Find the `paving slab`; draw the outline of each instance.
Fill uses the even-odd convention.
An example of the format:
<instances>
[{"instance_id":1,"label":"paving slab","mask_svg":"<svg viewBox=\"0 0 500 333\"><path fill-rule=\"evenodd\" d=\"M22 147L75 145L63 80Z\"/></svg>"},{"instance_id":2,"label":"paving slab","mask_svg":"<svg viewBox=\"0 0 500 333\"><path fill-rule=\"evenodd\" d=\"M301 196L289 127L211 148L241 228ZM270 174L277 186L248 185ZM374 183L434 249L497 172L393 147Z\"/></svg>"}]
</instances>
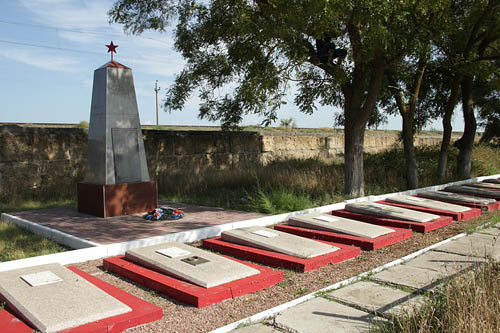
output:
<instances>
[{"instance_id":1,"label":"paving slab","mask_svg":"<svg viewBox=\"0 0 500 333\"><path fill-rule=\"evenodd\" d=\"M389 197L385 199L387 202L391 202L408 205L428 208L436 210L444 210L458 213L472 210L468 207L443 202L425 198L412 196L408 195L394 195L396 196Z\"/></svg>"},{"instance_id":2,"label":"paving slab","mask_svg":"<svg viewBox=\"0 0 500 333\"><path fill-rule=\"evenodd\" d=\"M381 282L395 285L404 286L415 289L432 290L440 283L442 279L447 278L449 274L432 270L402 264L388 269L371 276L371 279Z\"/></svg>"},{"instance_id":3,"label":"paving slab","mask_svg":"<svg viewBox=\"0 0 500 333\"><path fill-rule=\"evenodd\" d=\"M221 239L228 242L249 246L285 254L301 258L311 258L337 251L339 247L326 244L287 233L263 227L251 227L247 228L235 229L222 232Z\"/></svg>"},{"instance_id":4,"label":"paving slab","mask_svg":"<svg viewBox=\"0 0 500 333\"><path fill-rule=\"evenodd\" d=\"M414 293L410 293L402 290L382 285L368 281L361 281L339 289L327 294L327 296L343 302L347 304L356 306L364 310L378 313L376 314L397 315L405 313L410 313L418 309L421 304L425 301L425 297Z\"/></svg>"},{"instance_id":5,"label":"paving slab","mask_svg":"<svg viewBox=\"0 0 500 333\"><path fill-rule=\"evenodd\" d=\"M475 257L449 253L434 251L430 251L422 255L421 255L416 258L405 263L406 266L420 268L437 271L452 276L450 275L456 274L464 270L485 262L484 259Z\"/></svg>"},{"instance_id":6,"label":"paving slab","mask_svg":"<svg viewBox=\"0 0 500 333\"><path fill-rule=\"evenodd\" d=\"M128 250L124 256L129 260L135 262L141 265L190 282L205 288L209 288L251 276L259 274L258 270L205 250L177 242L169 242L150 246Z\"/></svg>"},{"instance_id":7,"label":"paving slab","mask_svg":"<svg viewBox=\"0 0 500 333\"><path fill-rule=\"evenodd\" d=\"M370 328L370 323L383 319L367 313L345 305L319 297L313 299L286 310L282 313L276 316L274 324L278 327L291 332L304 333L329 333L333 332L337 333L350 332L368 332Z\"/></svg>"},{"instance_id":8,"label":"paving slab","mask_svg":"<svg viewBox=\"0 0 500 333\"><path fill-rule=\"evenodd\" d=\"M385 227L345 218L338 217L328 214L314 213L316 214L307 214L295 216L289 219L288 224L294 226L341 233L360 237L373 239L393 232L395 230Z\"/></svg>"},{"instance_id":9,"label":"paving slab","mask_svg":"<svg viewBox=\"0 0 500 333\"><path fill-rule=\"evenodd\" d=\"M492 198L496 200L500 200L500 191L490 190L483 188L473 187L469 186L453 185L454 186L449 186L444 189L445 191L476 196L488 198Z\"/></svg>"},{"instance_id":10,"label":"paving slab","mask_svg":"<svg viewBox=\"0 0 500 333\"><path fill-rule=\"evenodd\" d=\"M55 332L83 325L91 322L133 311L130 307L124 304L70 270L59 264L48 264L0 272L0 294L14 310L18 314L29 323L39 330L45 332ZM32 287L21 277L42 272L50 272L61 280Z\"/></svg>"},{"instance_id":11,"label":"paving slab","mask_svg":"<svg viewBox=\"0 0 500 333\"><path fill-rule=\"evenodd\" d=\"M492 236L500 236L500 228L496 227L500 225L500 224L497 224L496 226L489 228L479 230L473 233L473 235L479 235L484 234Z\"/></svg>"},{"instance_id":12,"label":"paving slab","mask_svg":"<svg viewBox=\"0 0 500 333\"><path fill-rule=\"evenodd\" d=\"M496 199L483 198L464 194L460 194L451 192L439 191L424 191L426 192L421 192L417 194L418 197L429 198L429 199L440 200L462 204L484 205L488 206L489 205L496 204Z\"/></svg>"},{"instance_id":13,"label":"paving slab","mask_svg":"<svg viewBox=\"0 0 500 333\"><path fill-rule=\"evenodd\" d=\"M357 213L380 217L387 218L403 220L422 223L432 221L437 219L441 216L438 215L420 212L414 210L390 206L378 203L370 202L360 202L358 203L353 203L345 205L345 210L352 212Z\"/></svg>"},{"instance_id":14,"label":"paving slab","mask_svg":"<svg viewBox=\"0 0 500 333\"><path fill-rule=\"evenodd\" d=\"M255 324L233 330L230 332L237 333L279 333L282 331L279 331L270 326L259 323L260 324Z\"/></svg>"},{"instance_id":15,"label":"paving slab","mask_svg":"<svg viewBox=\"0 0 500 333\"><path fill-rule=\"evenodd\" d=\"M500 261L500 241L497 237L479 233L477 233L455 240L436 248L435 251L439 251L448 252L470 256L473 256L481 258L491 257L495 261Z\"/></svg>"}]
</instances>

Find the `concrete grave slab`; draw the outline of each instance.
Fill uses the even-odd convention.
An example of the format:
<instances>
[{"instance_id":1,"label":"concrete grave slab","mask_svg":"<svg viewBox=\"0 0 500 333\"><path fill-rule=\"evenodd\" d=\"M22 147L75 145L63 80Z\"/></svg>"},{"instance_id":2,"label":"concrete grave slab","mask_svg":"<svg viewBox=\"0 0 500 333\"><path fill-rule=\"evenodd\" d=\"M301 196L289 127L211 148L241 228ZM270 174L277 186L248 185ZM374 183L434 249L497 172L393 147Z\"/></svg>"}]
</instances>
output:
<instances>
[{"instance_id":1,"label":"concrete grave slab","mask_svg":"<svg viewBox=\"0 0 500 333\"><path fill-rule=\"evenodd\" d=\"M451 217L455 220L464 220L476 217L481 215L481 210L476 208L471 208L454 204L442 202L420 197L401 195L396 195L396 196L387 198L383 201L377 202L384 204L401 208L415 210L426 213L434 214L442 216L447 216Z\"/></svg>"},{"instance_id":2,"label":"concrete grave slab","mask_svg":"<svg viewBox=\"0 0 500 333\"><path fill-rule=\"evenodd\" d=\"M432 270L449 275L460 273L462 271L485 262L485 260L480 258L455 254L434 251L430 251L404 264L410 267L414 267Z\"/></svg>"},{"instance_id":3,"label":"concrete grave slab","mask_svg":"<svg viewBox=\"0 0 500 333\"><path fill-rule=\"evenodd\" d=\"M483 188L473 187L469 186L453 185L454 186L449 186L444 189L445 191L475 196L487 198L492 198L496 200L500 200L500 191L490 190Z\"/></svg>"},{"instance_id":4,"label":"concrete grave slab","mask_svg":"<svg viewBox=\"0 0 500 333\"><path fill-rule=\"evenodd\" d=\"M417 194L417 196L446 202L455 203L466 206L474 208L480 208L484 210L494 210L498 209L497 201L493 199L477 197L469 195L455 193L442 191L425 191Z\"/></svg>"},{"instance_id":5,"label":"concrete grave slab","mask_svg":"<svg viewBox=\"0 0 500 333\"><path fill-rule=\"evenodd\" d=\"M258 270L202 249L176 242L169 242L146 247L131 249L126 252L125 258L140 265L195 284L205 288L209 288L251 276L259 274Z\"/></svg>"},{"instance_id":6,"label":"concrete grave slab","mask_svg":"<svg viewBox=\"0 0 500 333\"><path fill-rule=\"evenodd\" d=\"M0 272L0 294L17 314L38 330L45 332L55 332L75 327L132 311L130 307L114 298L70 270L59 264L47 264L43 265ZM45 280L43 276L53 275L50 283L36 283ZM32 274L43 273L36 275Z\"/></svg>"},{"instance_id":7,"label":"concrete grave slab","mask_svg":"<svg viewBox=\"0 0 500 333\"><path fill-rule=\"evenodd\" d=\"M362 250L358 247L346 245L333 242L321 241L312 241L322 243L339 248L338 250L322 255L317 256L310 258L301 258L289 255L234 243L222 240L219 236L218 238L207 239L203 240L203 247L219 252L223 253L246 260L256 262L275 267L280 267L302 272L318 269L331 263L334 264L351 259L359 255Z\"/></svg>"},{"instance_id":8,"label":"concrete grave slab","mask_svg":"<svg viewBox=\"0 0 500 333\"><path fill-rule=\"evenodd\" d=\"M283 232L262 227L249 227L247 228L235 229L222 232L221 239L225 241L275 252L306 259L328 254L339 250L338 247L315 241Z\"/></svg>"},{"instance_id":9,"label":"concrete grave slab","mask_svg":"<svg viewBox=\"0 0 500 333\"><path fill-rule=\"evenodd\" d=\"M368 332L370 328L370 323L383 319L367 313L345 305L319 297L318 297L286 310L275 318L275 326L291 332L307 333L356 332Z\"/></svg>"},{"instance_id":10,"label":"concrete grave slab","mask_svg":"<svg viewBox=\"0 0 500 333\"><path fill-rule=\"evenodd\" d=\"M491 178L493 179L487 179L482 181L484 182L496 184L500 184L500 179Z\"/></svg>"},{"instance_id":11,"label":"concrete grave slab","mask_svg":"<svg viewBox=\"0 0 500 333\"><path fill-rule=\"evenodd\" d=\"M420 212L414 210L395 207L378 203L370 202L360 202L358 203L353 203L345 205L345 210L356 213L386 218L403 220L422 223L429 222L437 219L441 216L438 215Z\"/></svg>"},{"instance_id":12,"label":"concrete grave slab","mask_svg":"<svg viewBox=\"0 0 500 333\"><path fill-rule=\"evenodd\" d=\"M410 229L417 232L428 232L445 226L453 223L453 218L446 216L441 216L437 219L433 220L429 222L421 222L407 221L394 218L387 218L369 215L361 213L357 213L344 209L332 211L332 215L337 216L363 221L368 223L391 227ZM385 205L383 205L389 207L391 206Z\"/></svg>"},{"instance_id":13,"label":"concrete grave slab","mask_svg":"<svg viewBox=\"0 0 500 333\"><path fill-rule=\"evenodd\" d=\"M473 187L483 188L487 189L496 190L500 190L500 184L491 183L487 182L473 182L471 183L467 183L466 186Z\"/></svg>"},{"instance_id":14,"label":"concrete grave slab","mask_svg":"<svg viewBox=\"0 0 500 333\"><path fill-rule=\"evenodd\" d=\"M230 332L235 333L278 333L282 332L275 329L271 326L264 325L259 323L260 324L255 324L248 326L236 329Z\"/></svg>"},{"instance_id":15,"label":"concrete grave slab","mask_svg":"<svg viewBox=\"0 0 500 333\"><path fill-rule=\"evenodd\" d=\"M491 257L495 261L500 261L500 240L496 236L492 236L477 233L455 240L436 248L435 251L447 252L482 258Z\"/></svg>"},{"instance_id":16,"label":"concrete grave slab","mask_svg":"<svg viewBox=\"0 0 500 333\"><path fill-rule=\"evenodd\" d=\"M364 222L333 216L329 214L314 213L316 214L309 214L294 216L288 222L288 224L293 226L327 231L356 236L363 238L368 238L372 239L394 232L394 230L389 228L370 224Z\"/></svg>"},{"instance_id":17,"label":"concrete grave slab","mask_svg":"<svg viewBox=\"0 0 500 333\"><path fill-rule=\"evenodd\" d=\"M415 289L432 290L436 288L442 280L449 276L445 273L436 271L402 264L388 269L371 276L372 280L395 285L404 286Z\"/></svg>"},{"instance_id":18,"label":"concrete grave slab","mask_svg":"<svg viewBox=\"0 0 500 333\"><path fill-rule=\"evenodd\" d=\"M125 259L125 256L104 259L103 263L105 269L111 271L128 279L134 281L143 286L154 290L187 304L200 308L214 304L230 298L241 296L264 289L284 280L283 272L269 268L231 258L231 260L259 271L259 274L251 276L210 288L201 287L189 282L184 281L138 265Z\"/></svg>"},{"instance_id":19,"label":"concrete grave slab","mask_svg":"<svg viewBox=\"0 0 500 333\"><path fill-rule=\"evenodd\" d=\"M69 267L68 269L94 285L119 301L130 307L133 311L119 315L100 320L63 331L66 333L96 332L121 332L127 329L161 319L162 315L162 309L130 294L101 280L74 267ZM32 333L34 330L28 324L16 317L7 304L5 309L0 309L0 325L2 333Z\"/></svg>"},{"instance_id":20,"label":"concrete grave slab","mask_svg":"<svg viewBox=\"0 0 500 333\"><path fill-rule=\"evenodd\" d=\"M330 242L338 243L360 247L363 250L376 250L399 242L412 237L412 231L408 229L397 228L393 227L388 229L393 232L373 238L366 238L333 232L312 229L294 226L289 224L280 224L274 226L274 229L303 237ZM372 224L364 223L371 226L376 226ZM294 218L291 218L288 223L290 223Z\"/></svg>"},{"instance_id":21,"label":"concrete grave slab","mask_svg":"<svg viewBox=\"0 0 500 333\"><path fill-rule=\"evenodd\" d=\"M426 300L423 296L411 293L372 282L368 281L361 281L339 289L327 294L328 297L333 298L342 302L359 307L367 311L374 312L378 314L397 315L404 313L410 313L417 309Z\"/></svg>"}]
</instances>

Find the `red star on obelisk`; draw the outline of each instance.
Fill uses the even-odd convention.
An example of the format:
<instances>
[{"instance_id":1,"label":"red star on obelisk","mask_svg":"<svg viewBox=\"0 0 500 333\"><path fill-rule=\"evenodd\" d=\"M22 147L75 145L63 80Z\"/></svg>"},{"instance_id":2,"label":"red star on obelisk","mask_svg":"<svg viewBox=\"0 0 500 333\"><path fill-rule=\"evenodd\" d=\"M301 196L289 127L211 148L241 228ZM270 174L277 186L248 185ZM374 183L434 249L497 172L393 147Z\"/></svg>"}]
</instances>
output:
<instances>
[{"instance_id":1,"label":"red star on obelisk","mask_svg":"<svg viewBox=\"0 0 500 333\"><path fill-rule=\"evenodd\" d=\"M116 49L118 46L119 45L114 45L112 40L111 43L108 45L105 46L108 48L108 53L111 53L111 61L113 61L113 53L116 53Z\"/></svg>"}]
</instances>

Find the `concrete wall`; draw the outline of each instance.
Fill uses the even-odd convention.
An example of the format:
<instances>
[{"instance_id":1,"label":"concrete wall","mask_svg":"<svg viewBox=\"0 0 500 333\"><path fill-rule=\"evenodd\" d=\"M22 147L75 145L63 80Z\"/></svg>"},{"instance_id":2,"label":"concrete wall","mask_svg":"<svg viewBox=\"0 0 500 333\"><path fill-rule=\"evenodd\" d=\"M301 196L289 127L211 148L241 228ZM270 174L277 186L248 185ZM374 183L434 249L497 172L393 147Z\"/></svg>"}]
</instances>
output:
<instances>
[{"instance_id":1,"label":"concrete wall","mask_svg":"<svg viewBox=\"0 0 500 333\"><path fill-rule=\"evenodd\" d=\"M168 183L168 178L177 175L188 175L192 177L202 177L205 172L213 170L227 170L233 168L250 168L256 165L268 163L278 158L314 158L329 159L343 152L344 139L342 133L308 134L283 132L267 134L262 134L255 132L234 132L228 133L217 131L171 131L143 130L143 134L147 160L151 179L159 181L159 190ZM2 125L0 129L0 202L7 202L17 199L75 198L76 182L83 180L87 153L87 129L77 128L25 127L13 125ZM397 134L375 133L368 133L365 139L365 152L379 152L399 143ZM440 143L441 137L420 136L416 140L416 145L432 145Z\"/></svg>"}]
</instances>

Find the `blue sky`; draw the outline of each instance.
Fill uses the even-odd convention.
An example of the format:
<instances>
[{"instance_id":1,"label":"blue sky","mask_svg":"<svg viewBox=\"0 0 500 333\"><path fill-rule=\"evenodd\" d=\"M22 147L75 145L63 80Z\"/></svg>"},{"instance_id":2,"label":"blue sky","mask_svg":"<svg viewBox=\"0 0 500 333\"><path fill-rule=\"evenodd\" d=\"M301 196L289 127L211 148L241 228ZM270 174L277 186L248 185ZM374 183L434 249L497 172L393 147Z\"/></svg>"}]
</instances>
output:
<instances>
[{"instance_id":1,"label":"blue sky","mask_svg":"<svg viewBox=\"0 0 500 333\"><path fill-rule=\"evenodd\" d=\"M115 1L109 0L2 0L0 6L0 97L1 103L0 122L76 123L89 120L93 71L110 60L106 46L111 40L118 46L115 60L132 68L133 72L141 124L156 124L154 83L158 79L160 88L160 101L184 64L182 57L173 48L172 33L146 32L138 37L124 34L120 25L108 23L107 12ZM335 110L331 108L320 108L312 115L301 114L293 104L293 96L289 96L287 104L279 112L278 119L293 117L298 127L332 127ZM170 113L164 112L160 105L160 125L219 125L197 118L199 100L194 95L182 111ZM400 117L392 117L384 129L401 129ZM260 124L261 120L258 116L249 116L244 119L244 125ZM453 130L463 130L461 118L457 112ZM439 121L429 126L435 129L441 129Z\"/></svg>"}]
</instances>

